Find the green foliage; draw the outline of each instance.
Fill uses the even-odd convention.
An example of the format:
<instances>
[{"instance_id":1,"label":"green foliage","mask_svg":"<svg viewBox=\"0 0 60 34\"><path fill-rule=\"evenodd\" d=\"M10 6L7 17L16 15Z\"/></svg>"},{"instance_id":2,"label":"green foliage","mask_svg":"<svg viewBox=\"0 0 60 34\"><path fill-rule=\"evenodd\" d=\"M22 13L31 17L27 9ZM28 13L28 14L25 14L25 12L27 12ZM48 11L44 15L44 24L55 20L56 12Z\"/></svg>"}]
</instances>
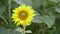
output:
<instances>
[{"instance_id":1,"label":"green foliage","mask_svg":"<svg viewBox=\"0 0 60 34\"><path fill-rule=\"evenodd\" d=\"M53 15L45 15L47 16L43 16L42 19L44 23L46 23L49 28L54 24L55 20L55 16Z\"/></svg>"},{"instance_id":2,"label":"green foliage","mask_svg":"<svg viewBox=\"0 0 60 34\"><path fill-rule=\"evenodd\" d=\"M5 27L0 27L0 34L22 34L22 32L21 31L17 31L18 28L17 28L13 30L4 28ZM20 28L19 28L20 30L22 29Z\"/></svg>"},{"instance_id":3,"label":"green foliage","mask_svg":"<svg viewBox=\"0 0 60 34\"><path fill-rule=\"evenodd\" d=\"M0 15L4 12L6 11L6 6L0 6ZM3 8L4 8L4 9L3 10Z\"/></svg>"},{"instance_id":4,"label":"green foliage","mask_svg":"<svg viewBox=\"0 0 60 34\"><path fill-rule=\"evenodd\" d=\"M59 14L60 12L60 8L56 8L56 10Z\"/></svg>"},{"instance_id":5,"label":"green foliage","mask_svg":"<svg viewBox=\"0 0 60 34\"><path fill-rule=\"evenodd\" d=\"M16 25L11 21L10 21L13 8L14 9L20 5L24 4L32 6L36 13L36 17L35 15L33 22L32 20L33 23L29 26L26 27L26 31L27 29L26 33L39 34L60 34L60 0L11 0L11 3L9 5L10 0L0 0L0 34L22 34L23 30L24 29L17 27L19 28L15 28L18 26L14 26ZM9 7L10 7L10 8L9 9ZM9 13L9 11L10 11L10 12ZM30 32L30 30L31 30L31 31Z\"/></svg>"}]
</instances>

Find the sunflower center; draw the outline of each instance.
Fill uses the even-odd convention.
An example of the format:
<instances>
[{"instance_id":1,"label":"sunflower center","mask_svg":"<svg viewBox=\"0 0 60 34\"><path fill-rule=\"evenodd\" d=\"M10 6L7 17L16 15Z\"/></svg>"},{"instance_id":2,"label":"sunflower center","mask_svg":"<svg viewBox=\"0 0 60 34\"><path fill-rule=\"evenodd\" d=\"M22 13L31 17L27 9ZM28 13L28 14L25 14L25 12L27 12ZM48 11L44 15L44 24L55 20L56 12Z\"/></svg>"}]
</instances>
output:
<instances>
[{"instance_id":1,"label":"sunflower center","mask_svg":"<svg viewBox=\"0 0 60 34\"><path fill-rule=\"evenodd\" d=\"M21 11L19 15L21 16L18 17L22 20L25 20L28 16L27 12L23 11Z\"/></svg>"},{"instance_id":2,"label":"sunflower center","mask_svg":"<svg viewBox=\"0 0 60 34\"><path fill-rule=\"evenodd\" d=\"M21 13L20 15L23 19L26 15L26 13Z\"/></svg>"}]
</instances>

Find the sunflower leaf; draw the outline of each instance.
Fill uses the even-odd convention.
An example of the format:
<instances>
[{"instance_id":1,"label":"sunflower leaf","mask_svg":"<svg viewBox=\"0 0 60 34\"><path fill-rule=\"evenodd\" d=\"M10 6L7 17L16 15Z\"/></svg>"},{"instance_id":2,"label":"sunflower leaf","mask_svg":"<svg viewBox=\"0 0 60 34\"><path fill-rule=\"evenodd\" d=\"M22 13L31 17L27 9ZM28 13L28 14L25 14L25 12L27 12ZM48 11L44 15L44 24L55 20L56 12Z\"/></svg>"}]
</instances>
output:
<instances>
[{"instance_id":1,"label":"sunflower leaf","mask_svg":"<svg viewBox=\"0 0 60 34\"><path fill-rule=\"evenodd\" d=\"M46 25L47 23L47 25L50 29L52 25L53 25L55 21L55 16L53 15L44 15L46 16L42 16L42 20Z\"/></svg>"},{"instance_id":2,"label":"sunflower leaf","mask_svg":"<svg viewBox=\"0 0 60 34\"><path fill-rule=\"evenodd\" d=\"M60 12L60 8L56 8L56 10L59 14Z\"/></svg>"},{"instance_id":3,"label":"sunflower leaf","mask_svg":"<svg viewBox=\"0 0 60 34\"><path fill-rule=\"evenodd\" d=\"M28 33L32 33L32 31L30 30L28 30L24 32Z\"/></svg>"},{"instance_id":4,"label":"sunflower leaf","mask_svg":"<svg viewBox=\"0 0 60 34\"><path fill-rule=\"evenodd\" d=\"M42 0L32 0L33 4L32 2L33 9L34 7L35 9L41 6L42 2L44 1Z\"/></svg>"},{"instance_id":5,"label":"sunflower leaf","mask_svg":"<svg viewBox=\"0 0 60 34\"><path fill-rule=\"evenodd\" d=\"M41 21L42 17L41 18L40 13L36 11L36 16L34 18L33 22L36 23L42 23L42 19Z\"/></svg>"},{"instance_id":6,"label":"sunflower leaf","mask_svg":"<svg viewBox=\"0 0 60 34\"><path fill-rule=\"evenodd\" d=\"M3 28L5 27L0 27L0 34L22 34L22 32L14 30ZM17 29L17 28L16 27L16 29ZM21 30L21 29L20 28L20 30Z\"/></svg>"},{"instance_id":7,"label":"sunflower leaf","mask_svg":"<svg viewBox=\"0 0 60 34\"><path fill-rule=\"evenodd\" d=\"M32 0L12 0L14 1L21 5L24 4L28 5L32 5Z\"/></svg>"},{"instance_id":8,"label":"sunflower leaf","mask_svg":"<svg viewBox=\"0 0 60 34\"><path fill-rule=\"evenodd\" d=\"M51 1L56 2L54 3L60 2L60 0L48 0Z\"/></svg>"}]
</instances>

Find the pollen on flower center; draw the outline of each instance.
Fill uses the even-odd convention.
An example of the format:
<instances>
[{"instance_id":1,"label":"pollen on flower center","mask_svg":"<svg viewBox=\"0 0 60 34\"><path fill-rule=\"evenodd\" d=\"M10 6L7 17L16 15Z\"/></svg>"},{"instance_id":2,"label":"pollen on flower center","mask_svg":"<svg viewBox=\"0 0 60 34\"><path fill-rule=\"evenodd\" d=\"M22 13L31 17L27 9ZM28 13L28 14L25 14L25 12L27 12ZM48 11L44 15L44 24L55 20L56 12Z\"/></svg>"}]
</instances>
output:
<instances>
[{"instance_id":1,"label":"pollen on flower center","mask_svg":"<svg viewBox=\"0 0 60 34\"><path fill-rule=\"evenodd\" d=\"M28 16L27 12L23 11L22 10L19 14L19 18L22 20L25 20Z\"/></svg>"},{"instance_id":2,"label":"pollen on flower center","mask_svg":"<svg viewBox=\"0 0 60 34\"><path fill-rule=\"evenodd\" d=\"M23 18L27 15L24 13L22 13L19 15Z\"/></svg>"}]
</instances>

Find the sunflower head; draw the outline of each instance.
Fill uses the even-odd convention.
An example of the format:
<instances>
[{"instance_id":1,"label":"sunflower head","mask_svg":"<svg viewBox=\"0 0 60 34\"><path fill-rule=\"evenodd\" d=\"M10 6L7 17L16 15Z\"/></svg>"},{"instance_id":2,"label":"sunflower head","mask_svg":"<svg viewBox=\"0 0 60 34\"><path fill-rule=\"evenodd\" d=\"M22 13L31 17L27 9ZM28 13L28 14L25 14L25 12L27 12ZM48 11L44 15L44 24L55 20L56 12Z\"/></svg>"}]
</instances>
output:
<instances>
[{"instance_id":1,"label":"sunflower head","mask_svg":"<svg viewBox=\"0 0 60 34\"><path fill-rule=\"evenodd\" d=\"M14 9L13 12L12 17L13 21L16 21L14 22L17 26L21 24L21 25L25 25L26 26L31 24L31 20L32 22L34 15L35 17L35 12L32 8L31 6L22 5L20 6L19 7Z\"/></svg>"}]
</instances>

